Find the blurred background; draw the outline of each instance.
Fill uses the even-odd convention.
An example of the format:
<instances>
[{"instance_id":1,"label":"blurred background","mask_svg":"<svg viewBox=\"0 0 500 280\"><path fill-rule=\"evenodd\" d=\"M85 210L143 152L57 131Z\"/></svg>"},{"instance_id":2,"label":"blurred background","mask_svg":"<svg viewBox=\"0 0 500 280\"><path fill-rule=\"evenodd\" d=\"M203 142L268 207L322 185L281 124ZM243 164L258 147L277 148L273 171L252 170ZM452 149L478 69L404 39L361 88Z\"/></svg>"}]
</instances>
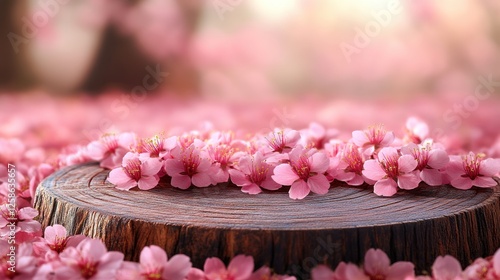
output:
<instances>
[{"instance_id":1,"label":"blurred background","mask_svg":"<svg viewBox=\"0 0 500 280\"><path fill-rule=\"evenodd\" d=\"M69 94L82 91L96 94L115 87L126 91L143 81L146 66L159 64L170 75L161 86L167 89L175 89L176 94L214 95L229 98L246 98L250 95L298 95L303 94L372 96L376 95L449 94L473 91L478 82L478 76L492 75L500 80L499 2L494 0L449 0L441 1L421 0L417 1L375 0L342 1L322 0L208 0L204 1L144 0L140 1L120 0L5 0L0 3L0 33L4 34L0 47L0 88L18 90L42 88L55 93Z\"/></svg>"},{"instance_id":2,"label":"blurred background","mask_svg":"<svg viewBox=\"0 0 500 280\"><path fill-rule=\"evenodd\" d=\"M149 115L155 106L167 111L179 122L189 123L189 127L218 115L221 127L250 126L262 118L259 128L268 126L269 119L283 119L283 115L294 115L298 126L314 120L328 126L358 128L372 122L404 123L404 118L415 114L437 126L442 137L444 131L463 131L467 138L492 142L498 136L498 126L491 120L498 120L498 88L500 81L500 2L496 0L414 0L360 0L352 1L318 0L205 0L2 0L0 6L0 70L0 92L4 97L0 99L8 129L0 130L5 135L14 135L12 128L28 122L27 117L5 115L16 101L18 112L46 108L41 115L54 118L50 110L66 108L73 113L79 111L69 105L60 106L57 100L79 96L75 103L87 104L82 110L81 126L105 132L109 128L136 128L144 125L119 125L130 119ZM129 106L121 111L115 105L126 95L132 96ZM272 105L249 108L242 106L259 101ZM104 114L112 124L100 126ZM280 120L280 125L293 125L291 121ZM194 100L203 100L205 105L196 105ZM465 130L464 122L476 128ZM170 99L157 102L158 95Z\"/></svg>"}]
</instances>

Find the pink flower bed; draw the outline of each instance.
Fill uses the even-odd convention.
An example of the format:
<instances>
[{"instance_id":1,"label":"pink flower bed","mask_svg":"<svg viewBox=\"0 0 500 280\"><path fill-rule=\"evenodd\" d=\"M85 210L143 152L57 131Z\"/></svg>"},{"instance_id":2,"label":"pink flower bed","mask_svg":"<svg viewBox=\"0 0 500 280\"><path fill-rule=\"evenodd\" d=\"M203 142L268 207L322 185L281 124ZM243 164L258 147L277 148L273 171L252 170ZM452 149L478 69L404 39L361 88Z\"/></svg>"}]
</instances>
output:
<instances>
[{"instance_id":1,"label":"pink flower bed","mask_svg":"<svg viewBox=\"0 0 500 280\"><path fill-rule=\"evenodd\" d=\"M43 229L35 219L38 213L32 206L32 200L41 181L58 169L78 163L98 161L101 166L111 170L108 179L120 191L136 188L146 191L157 186L159 180L170 180L173 188L207 187L228 181L251 197L261 192L288 188L290 199L303 199L309 195L323 195L339 181L352 186L372 186L374 193L381 196L397 195L398 190L411 190L418 187L448 185L459 189L488 188L498 185L493 178L500 173L500 141L487 122L476 121L476 129L481 130L482 141L465 140L457 133L437 138L425 122L414 117L393 130L377 125L357 130L352 123L334 130L315 123L301 130L300 121L275 129L266 129L268 116L260 116L254 126L245 131L223 124L228 115L245 115L245 110L229 113L216 121L224 129L216 130L209 124L195 130L188 129L192 120L176 124L172 119L164 120L166 113L150 119L143 117L161 107L153 102L144 108L138 107L133 118L119 120L120 116L101 115L96 119L105 118L116 124L110 128L130 127L126 133L107 133L98 128L101 138L87 139L81 133L95 116L91 113L115 100L109 97L79 103L45 100L47 107L73 113L68 119L61 119L49 109L35 115L36 108L21 99L0 98L11 102L9 107L0 102L0 107L8 114L17 110L18 114L0 125L0 196L1 210L0 223L1 279L294 279L294 276L276 276L269 267L255 268L252 256L235 256L227 266L217 258L207 259L203 268L193 268L188 256L178 255L168 257L163 249L152 245L142 250L139 263L124 261L121 252L109 252L101 241L81 236L68 236L65 227L55 225ZM413 265L404 261L392 264L383 251L372 249L367 252L363 265L340 263L334 271L324 265L312 269L312 279L500 279L500 251L486 259L478 259L464 269L452 256L437 257L429 276L415 276ZM12 245L16 251L16 267L14 273L8 262ZM205 111L219 107L214 103L192 118L206 118ZM171 127L170 131L157 134L164 126ZM180 112L173 109L169 114L180 116ZM15 244L11 244L12 238L12 231L15 235ZM386 127L397 127L392 121ZM14 177L16 181L14 185L8 180ZM15 196L10 195L13 185Z\"/></svg>"}]
</instances>

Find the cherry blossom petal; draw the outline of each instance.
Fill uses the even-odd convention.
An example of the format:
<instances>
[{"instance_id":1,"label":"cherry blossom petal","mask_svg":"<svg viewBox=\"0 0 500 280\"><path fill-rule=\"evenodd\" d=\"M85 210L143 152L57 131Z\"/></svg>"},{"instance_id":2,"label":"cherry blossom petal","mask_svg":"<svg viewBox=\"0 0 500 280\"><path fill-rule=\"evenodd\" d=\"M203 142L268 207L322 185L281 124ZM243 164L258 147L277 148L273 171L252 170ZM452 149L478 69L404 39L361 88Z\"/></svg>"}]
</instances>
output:
<instances>
[{"instance_id":1,"label":"cherry blossom petal","mask_svg":"<svg viewBox=\"0 0 500 280\"><path fill-rule=\"evenodd\" d=\"M121 166L110 171L107 180L113 184L119 186L117 185L129 184L131 180L133 181L125 172Z\"/></svg>"},{"instance_id":2,"label":"cherry blossom petal","mask_svg":"<svg viewBox=\"0 0 500 280\"><path fill-rule=\"evenodd\" d=\"M100 273L109 272L113 278L114 275L116 270L120 267L124 257L123 253L119 252L108 252L98 258L99 264L98 273L94 276L97 280L98 278L99 273Z\"/></svg>"},{"instance_id":3,"label":"cherry blossom petal","mask_svg":"<svg viewBox=\"0 0 500 280\"><path fill-rule=\"evenodd\" d=\"M465 174L464 167L463 169L463 164L461 159L455 160L450 159L450 161L446 167L446 171L448 175L449 175L453 178L460 176L464 174Z\"/></svg>"},{"instance_id":4,"label":"cherry blossom petal","mask_svg":"<svg viewBox=\"0 0 500 280\"><path fill-rule=\"evenodd\" d=\"M138 184L138 182L134 180L130 179L130 180L124 183L120 184L116 184L115 188L123 190L129 190L137 186Z\"/></svg>"},{"instance_id":5,"label":"cherry blossom petal","mask_svg":"<svg viewBox=\"0 0 500 280\"><path fill-rule=\"evenodd\" d=\"M334 177L337 180L346 182L349 181L353 180L356 176L357 174L353 172L346 172L342 170L339 171L341 172L336 173Z\"/></svg>"},{"instance_id":6,"label":"cherry blossom petal","mask_svg":"<svg viewBox=\"0 0 500 280\"><path fill-rule=\"evenodd\" d=\"M483 160L480 164L480 173L481 175L491 177L497 175L500 171L500 159L497 159L490 158Z\"/></svg>"},{"instance_id":7,"label":"cherry blossom petal","mask_svg":"<svg viewBox=\"0 0 500 280\"><path fill-rule=\"evenodd\" d=\"M229 172L232 183L238 186L243 186L251 184L251 183L247 178L245 174L241 171L235 169L231 169L227 172Z\"/></svg>"},{"instance_id":8,"label":"cherry blossom petal","mask_svg":"<svg viewBox=\"0 0 500 280\"><path fill-rule=\"evenodd\" d=\"M204 271L207 276L212 273L217 275L220 271L224 271L227 269L226 268L223 262L219 259L214 257L214 258L207 258L204 264Z\"/></svg>"},{"instance_id":9,"label":"cherry blossom petal","mask_svg":"<svg viewBox=\"0 0 500 280\"><path fill-rule=\"evenodd\" d=\"M435 169L424 168L420 173L420 177L424 182L430 186L437 186L442 185L443 181L442 176L443 176L441 172Z\"/></svg>"},{"instance_id":10,"label":"cherry blossom petal","mask_svg":"<svg viewBox=\"0 0 500 280\"><path fill-rule=\"evenodd\" d=\"M390 265L390 260L383 250L377 249L370 249L365 253L364 264L364 269L366 273L372 276L378 275L382 275L386 276L388 274Z\"/></svg>"},{"instance_id":11,"label":"cherry blossom petal","mask_svg":"<svg viewBox=\"0 0 500 280\"><path fill-rule=\"evenodd\" d=\"M432 273L433 277L437 280L454 280L458 278L462 272L461 264L452 256L447 255L443 257L442 256L438 256L434 263L432 267Z\"/></svg>"},{"instance_id":12,"label":"cherry blossom petal","mask_svg":"<svg viewBox=\"0 0 500 280\"><path fill-rule=\"evenodd\" d=\"M380 150L378 154L378 158L382 161L384 159L388 158L399 157L399 155L397 149L392 147L385 147Z\"/></svg>"},{"instance_id":13,"label":"cherry blossom petal","mask_svg":"<svg viewBox=\"0 0 500 280\"><path fill-rule=\"evenodd\" d=\"M407 174L403 174L399 176L398 177L398 186L402 189L410 190L413 189L417 188L420 182L421 181L419 176L418 175L418 171L417 171Z\"/></svg>"},{"instance_id":14,"label":"cherry blossom petal","mask_svg":"<svg viewBox=\"0 0 500 280\"><path fill-rule=\"evenodd\" d=\"M464 190L470 189L473 185L473 181L468 177L459 177L454 179L449 183L453 186L453 187Z\"/></svg>"},{"instance_id":15,"label":"cherry blossom petal","mask_svg":"<svg viewBox=\"0 0 500 280\"><path fill-rule=\"evenodd\" d=\"M31 207L24 207L18 211L18 218L22 220L30 220L34 218L39 214L38 210L35 209Z\"/></svg>"},{"instance_id":16,"label":"cherry blossom petal","mask_svg":"<svg viewBox=\"0 0 500 280\"><path fill-rule=\"evenodd\" d=\"M282 185L277 183L271 179L270 178L263 181L260 186L261 187L268 190L277 190L281 188L282 186Z\"/></svg>"},{"instance_id":17,"label":"cherry blossom petal","mask_svg":"<svg viewBox=\"0 0 500 280\"><path fill-rule=\"evenodd\" d=\"M381 167L378 161L376 160L368 160L364 162L362 174L368 178L376 181L381 179L385 177L387 175L383 169Z\"/></svg>"},{"instance_id":18,"label":"cherry blossom petal","mask_svg":"<svg viewBox=\"0 0 500 280\"><path fill-rule=\"evenodd\" d=\"M235 257L234 257L229 264L227 270L229 274L229 275L233 276L233 280L244 280L248 278L252 274L254 267L254 261L252 257L243 255L239 255Z\"/></svg>"},{"instance_id":19,"label":"cherry blossom petal","mask_svg":"<svg viewBox=\"0 0 500 280\"><path fill-rule=\"evenodd\" d=\"M241 191L245 193L252 194L258 194L262 192L262 189L257 185L253 183L243 186L242 187Z\"/></svg>"},{"instance_id":20,"label":"cherry blossom petal","mask_svg":"<svg viewBox=\"0 0 500 280\"><path fill-rule=\"evenodd\" d=\"M387 132L384 137L382 141L381 141L379 145L383 147L388 146L392 143L394 142L395 136L393 132Z\"/></svg>"},{"instance_id":21,"label":"cherry blossom petal","mask_svg":"<svg viewBox=\"0 0 500 280\"><path fill-rule=\"evenodd\" d=\"M339 275L340 279L344 279L355 280L353 279L360 280L370 280L370 277L369 277L364 273L362 269L361 269L357 266L353 264L349 263L350 264L345 265L345 270L342 275L338 269L335 272Z\"/></svg>"},{"instance_id":22,"label":"cherry blossom petal","mask_svg":"<svg viewBox=\"0 0 500 280\"><path fill-rule=\"evenodd\" d=\"M312 279L317 280L328 280L337 279L333 277L335 277L335 274L331 269L324 265L321 265L314 267L311 272L311 275Z\"/></svg>"},{"instance_id":23,"label":"cherry blossom petal","mask_svg":"<svg viewBox=\"0 0 500 280\"><path fill-rule=\"evenodd\" d=\"M99 140L91 142L87 145L87 156L88 156L92 159L98 161L102 160L104 158L104 154L106 151L105 147L104 146Z\"/></svg>"},{"instance_id":24,"label":"cherry blossom petal","mask_svg":"<svg viewBox=\"0 0 500 280\"><path fill-rule=\"evenodd\" d=\"M200 163L197 168L198 172L203 172L207 171L211 168L212 164L210 160L207 158L202 158L201 160L200 158Z\"/></svg>"},{"instance_id":25,"label":"cherry blossom petal","mask_svg":"<svg viewBox=\"0 0 500 280\"><path fill-rule=\"evenodd\" d=\"M413 151L418 150L419 148L419 146L414 143L408 143L408 144L400 148L402 154L411 155Z\"/></svg>"},{"instance_id":26,"label":"cherry blossom petal","mask_svg":"<svg viewBox=\"0 0 500 280\"><path fill-rule=\"evenodd\" d=\"M400 171L405 173L413 171L417 167L418 163L413 156L409 155L404 155L398 158L398 166Z\"/></svg>"},{"instance_id":27,"label":"cherry blossom petal","mask_svg":"<svg viewBox=\"0 0 500 280\"><path fill-rule=\"evenodd\" d=\"M176 159L167 159L166 161L165 159L164 166L165 170L169 176L174 176L178 175L182 172L184 172L184 166L182 162Z\"/></svg>"},{"instance_id":28,"label":"cherry blossom petal","mask_svg":"<svg viewBox=\"0 0 500 280\"><path fill-rule=\"evenodd\" d=\"M171 180L171 184L174 188L175 187L182 189L188 189L191 185L191 177L190 177L186 175L175 175L177 176L173 176Z\"/></svg>"},{"instance_id":29,"label":"cherry blossom petal","mask_svg":"<svg viewBox=\"0 0 500 280\"><path fill-rule=\"evenodd\" d=\"M321 152L317 152L311 156L311 172L322 173L327 172L325 171L329 168L330 161L328 157L325 153Z\"/></svg>"},{"instance_id":30,"label":"cherry blossom petal","mask_svg":"<svg viewBox=\"0 0 500 280\"><path fill-rule=\"evenodd\" d=\"M293 199L302 199L306 197L310 192L310 189L306 182L302 180L298 180L291 185L289 192L289 197Z\"/></svg>"},{"instance_id":31,"label":"cherry blossom petal","mask_svg":"<svg viewBox=\"0 0 500 280\"><path fill-rule=\"evenodd\" d=\"M158 174L158 173L162 167L163 163L161 162L156 158L150 158L143 162L141 166L141 174L144 176L149 176Z\"/></svg>"},{"instance_id":32,"label":"cherry blossom petal","mask_svg":"<svg viewBox=\"0 0 500 280\"><path fill-rule=\"evenodd\" d=\"M420 140L424 140L427 136L429 132L429 129L428 124L414 117L410 117L407 121L406 124L406 128L412 132L414 134L420 138Z\"/></svg>"},{"instance_id":33,"label":"cherry blossom petal","mask_svg":"<svg viewBox=\"0 0 500 280\"><path fill-rule=\"evenodd\" d=\"M142 249L141 254L139 258L140 263L144 266L161 267L166 263L167 263L167 253L161 248L155 245L150 245L152 246L147 246Z\"/></svg>"},{"instance_id":34,"label":"cherry blossom petal","mask_svg":"<svg viewBox=\"0 0 500 280\"><path fill-rule=\"evenodd\" d=\"M162 279L177 280L182 280L186 277L190 270L192 265L190 261L190 258L182 254L178 254L173 256L164 267L162 274Z\"/></svg>"},{"instance_id":35,"label":"cherry blossom petal","mask_svg":"<svg viewBox=\"0 0 500 280\"><path fill-rule=\"evenodd\" d=\"M21 229L23 232L30 233L34 233L41 232L41 225L38 221L32 220L27 220L25 221L19 221L17 224ZM16 236L16 238L18 237L20 236Z\"/></svg>"},{"instance_id":36,"label":"cherry blossom petal","mask_svg":"<svg viewBox=\"0 0 500 280\"><path fill-rule=\"evenodd\" d=\"M376 150L374 145L370 145L366 146L366 145L364 146L364 150L363 154L370 156L374 154Z\"/></svg>"},{"instance_id":37,"label":"cherry blossom petal","mask_svg":"<svg viewBox=\"0 0 500 280\"><path fill-rule=\"evenodd\" d=\"M135 133L127 132L126 132L118 135L118 145L119 145L124 148L129 149L134 146L135 146L137 137Z\"/></svg>"},{"instance_id":38,"label":"cherry blossom petal","mask_svg":"<svg viewBox=\"0 0 500 280\"><path fill-rule=\"evenodd\" d=\"M272 179L279 184L284 185L291 185L300 178L299 177L293 170L292 167L288 164L280 164L274 168L274 175L272 175Z\"/></svg>"},{"instance_id":39,"label":"cherry blossom petal","mask_svg":"<svg viewBox=\"0 0 500 280\"><path fill-rule=\"evenodd\" d=\"M391 196L395 194L396 194L398 185L397 184L393 179L387 178L388 179L383 179L376 182L374 186L374 193L380 196Z\"/></svg>"},{"instance_id":40,"label":"cherry blossom petal","mask_svg":"<svg viewBox=\"0 0 500 280\"><path fill-rule=\"evenodd\" d=\"M88 259L90 261L96 261L98 260L107 253L107 250L105 246L102 242L102 241L95 239L87 239L78 245L77 248L81 252L81 256Z\"/></svg>"},{"instance_id":41,"label":"cherry blossom petal","mask_svg":"<svg viewBox=\"0 0 500 280\"><path fill-rule=\"evenodd\" d=\"M61 237L65 238L67 236L67 232L66 228L61 225L57 224L54 224L56 225L46 227L44 233L44 238L48 241L52 243L56 241L57 238L61 238Z\"/></svg>"},{"instance_id":42,"label":"cherry blossom petal","mask_svg":"<svg viewBox=\"0 0 500 280\"><path fill-rule=\"evenodd\" d=\"M307 183L311 191L317 194L327 194L330 187L330 183L329 182L324 175L320 174L318 174L309 178L308 177Z\"/></svg>"},{"instance_id":43,"label":"cherry blossom petal","mask_svg":"<svg viewBox=\"0 0 500 280\"><path fill-rule=\"evenodd\" d=\"M153 176L143 176L140 180L139 178L138 185L139 189L145 190L149 190L157 186L159 181L159 177L155 175Z\"/></svg>"},{"instance_id":44,"label":"cherry blossom petal","mask_svg":"<svg viewBox=\"0 0 500 280\"><path fill-rule=\"evenodd\" d=\"M202 270L195 268L191 268L187 276L186 277L187 280L205 280L208 278L204 276L206 275L205 274Z\"/></svg>"},{"instance_id":45,"label":"cherry blossom petal","mask_svg":"<svg viewBox=\"0 0 500 280\"><path fill-rule=\"evenodd\" d=\"M390 267L386 277L386 280L392 280L405 279L408 277L415 277L414 266L411 262L400 261L393 264Z\"/></svg>"},{"instance_id":46,"label":"cherry blossom petal","mask_svg":"<svg viewBox=\"0 0 500 280\"><path fill-rule=\"evenodd\" d=\"M352 180L347 181L347 184L351 186L359 186L363 184L364 182L364 180L362 176L357 174L356 173Z\"/></svg>"},{"instance_id":47,"label":"cherry blossom petal","mask_svg":"<svg viewBox=\"0 0 500 280\"><path fill-rule=\"evenodd\" d=\"M198 173L192 176L192 184L197 187L207 187L212 184L212 180L209 174L201 172L202 173Z\"/></svg>"},{"instance_id":48,"label":"cherry blossom petal","mask_svg":"<svg viewBox=\"0 0 500 280\"><path fill-rule=\"evenodd\" d=\"M493 178L489 177L483 177L479 176L481 177L477 177L472 181L472 185L475 186L479 187L484 188L494 187L498 185L498 184Z\"/></svg>"},{"instance_id":49,"label":"cherry blossom petal","mask_svg":"<svg viewBox=\"0 0 500 280\"><path fill-rule=\"evenodd\" d=\"M362 147L365 144L369 142L369 140L365 132L360 130L357 130L352 132L352 139L353 143L357 145L358 147Z\"/></svg>"},{"instance_id":50,"label":"cherry blossom petal","mask_svg":"<svg viewBox=\"0 0 500 280\"><path fill-rule=\"evenodd\" d=\"M500 276L500 249L498 249L494 255L492 260L493 264L494 271L495 271L497 276Z\"/></svg>"},{"instance_id":51,"label":"cherry blossom petal","mask_svg":"<svg viewBox=\"0 0 500 280\"><path fill-rule=\"evenodd\" d=\"M435 169L439 169L443 168L449 163L450 159L448 155L445 150L439 149L434 149L429 152L429 158L427 164L431 167Z\"/></svg>"}]
</instances>

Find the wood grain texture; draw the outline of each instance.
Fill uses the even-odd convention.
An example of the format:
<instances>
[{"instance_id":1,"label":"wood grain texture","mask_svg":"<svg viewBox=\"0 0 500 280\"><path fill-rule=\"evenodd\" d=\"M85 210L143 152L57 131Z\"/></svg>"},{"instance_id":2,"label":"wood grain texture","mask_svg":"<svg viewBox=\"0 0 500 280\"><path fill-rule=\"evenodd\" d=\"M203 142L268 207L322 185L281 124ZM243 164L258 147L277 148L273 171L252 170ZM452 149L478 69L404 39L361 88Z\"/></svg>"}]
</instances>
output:
<instances>
[{"instance_id":1,"label":"wood grain texture","mask_svg":"<svg viewBox=\"0 0 500 280\"><path fill-rule=\"evenodd\" d=\"M73 234L83 234L103 240L110 250L117 250L125 253L127 260L138 260L139 253L144 246L155 244L164 248L168 255L182 253L190 256L194 265L201 268L207 257L217 256L226 261L238 254L253 255L257 265L270 265L279 273L287 272L306 279L311 267L323 262L334 267L341 261L360 263L369 248L380 248L388 254L392 261L405 260L415 263L418 272L428 270L438 255L451 254L465 265L475 258L493 254L500 245L500 186L493 189L475 189L464 191L445 186L439 187L423 187L410 192L401 192L390 198L379 197L372 193L372 188L354 188L336 184L327 195L311 195L302 200L290 200L286 189L254 195L243 194L238 187L227 184L206 188L191 188L185 191L170 187L167 181L161 181L159 187L149 191L119 191L106 181L109 172L93 164L84 164L63 169L50 176L38 187L35 206L40 212L39 219L43 226L62 224Z\"/></svg>"}]
</instances>

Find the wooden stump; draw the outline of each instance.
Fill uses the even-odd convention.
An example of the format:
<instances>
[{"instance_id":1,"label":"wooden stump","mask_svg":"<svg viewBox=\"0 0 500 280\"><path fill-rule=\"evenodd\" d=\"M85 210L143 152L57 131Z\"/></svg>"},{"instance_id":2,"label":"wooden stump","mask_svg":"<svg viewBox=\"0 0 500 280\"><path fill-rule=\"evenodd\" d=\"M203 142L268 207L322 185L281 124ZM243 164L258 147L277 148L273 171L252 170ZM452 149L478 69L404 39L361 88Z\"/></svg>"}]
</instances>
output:
<instances>
[{"instance_id":1,"label":"wooden stump","mask_svg":"<svg viewBox=\"0 0 500 280\"><path fill-rule=\"evenodd\" d=\"M414 262L418 272L428 271L437 256L447 254L454 255L464 266L475 258L491 255L500 245L500 187L488 189L457 190L448 186L436 187L423 187L410 192L402 192L390 198L377 197L370 188L357 188L335 185L328 194L322 196L313 194L302 200L291 200L286 190L250 195L242 193L239 188L228 184L205 188L191 188L185 191L170 187L168 182L160 182L161 186L149 191L119 191L106 181L109 172L93 164L85 164L60 170L45 180L38 188L35 205L40 212L39 219L43 226L62 224L73 234L83 234L104 240L109 249L123 252L128 260L137 260L142 247L154 244L164 248L169 256L180 252L189 256L195 266L202 268L205 258L216 256L226 261L238 254L253 255L257 267L265 264L272 267L279 273L290 273L306 279L311 267L323 262L334 267L341 261L360 263L369 248L380 248L388 254L392 261L405 260Z\"/></svg>"}]
</instances>

